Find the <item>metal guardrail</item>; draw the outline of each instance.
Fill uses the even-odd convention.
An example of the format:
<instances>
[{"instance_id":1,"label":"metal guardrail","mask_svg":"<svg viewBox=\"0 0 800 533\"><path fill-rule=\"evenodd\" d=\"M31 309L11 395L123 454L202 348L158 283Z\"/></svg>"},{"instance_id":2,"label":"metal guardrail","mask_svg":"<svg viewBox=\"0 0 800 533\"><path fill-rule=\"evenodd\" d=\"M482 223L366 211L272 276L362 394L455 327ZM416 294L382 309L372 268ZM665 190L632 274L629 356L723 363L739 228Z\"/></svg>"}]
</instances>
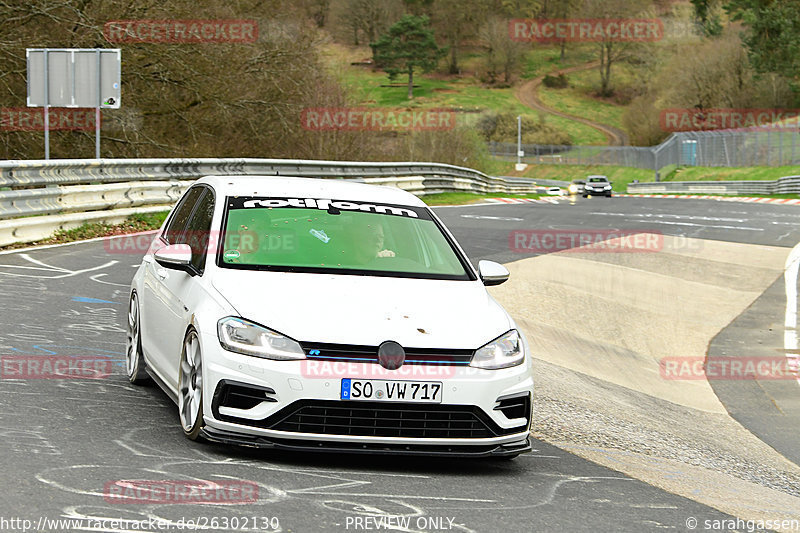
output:
<instances>
[{"instance_id":1,"label":"metal guardrail","mask_svg":"<svg viewBox=\"0 0 800 533\"><path fill-rule=\"evenodd\" d=\"M711 181L663 182L632 183L627 186L627 193L689 193L735 195L763 195L786 194L800 194L800 176L789 176L772 181L757 180L739 181L727 181L723 182Z\"/></svg>"},{"instance_id":2,"label":"metal guardrail","mask_svg":"<svg viewBox=\"0 0 800 533\"><path fill-rule=\"evenodd\" d=\"M134 213L168 209L195 179L208 175L272 175L353 179L371 184L399 187L419 196L445 192L459 192L518 194L535 192L536 186L531 179L507 177L492 177L472 169L436 163L379 163L262 159L116 159L100 160L0 161L0 246L23 242L33 242L49 236L59 229L69 229L88 221L117 222Z\"/></svg>"}]
</instances>

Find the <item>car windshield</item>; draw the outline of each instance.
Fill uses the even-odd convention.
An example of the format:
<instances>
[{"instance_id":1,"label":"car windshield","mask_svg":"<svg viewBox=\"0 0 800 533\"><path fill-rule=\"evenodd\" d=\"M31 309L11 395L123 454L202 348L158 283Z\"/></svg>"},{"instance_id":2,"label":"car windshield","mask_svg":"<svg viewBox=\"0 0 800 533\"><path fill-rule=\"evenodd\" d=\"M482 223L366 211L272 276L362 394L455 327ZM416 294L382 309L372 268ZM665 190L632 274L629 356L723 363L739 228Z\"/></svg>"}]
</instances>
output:
<instances>
[{"instance_id":1,"label":"car windshield","mask_svg":"<svg viewBox=\"0 0 800 533\"><path fill-rule=\"evenodd\" d=\"M425 208L321 199L247 197L228 197L219 262L221 267L301 272L323 272L446 279L471 279L459 255Z\"/></svg>"},{"instance_id":2,"label":"car windshield","mask_svg":"<svg viewBox=\"0 0 800 533\"><path fill-rule=\"evenodd\" d=\"M588 182L593 183L605 183L607 182L607 178L603 178L601 177L599 178L590 178L589 177Z\"/></svg>"}]
</instances>

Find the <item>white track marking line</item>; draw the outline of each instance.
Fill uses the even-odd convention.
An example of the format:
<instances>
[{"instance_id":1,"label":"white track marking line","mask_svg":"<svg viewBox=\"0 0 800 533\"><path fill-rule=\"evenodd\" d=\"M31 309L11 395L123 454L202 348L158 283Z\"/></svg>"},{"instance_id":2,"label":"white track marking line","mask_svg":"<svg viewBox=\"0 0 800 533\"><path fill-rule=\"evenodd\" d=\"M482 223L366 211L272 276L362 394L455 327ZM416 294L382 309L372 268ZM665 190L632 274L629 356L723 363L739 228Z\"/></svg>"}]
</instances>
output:
<instances>
[{"instance_id":1,"label":"white track marking line","mask_svg":"<svg viewBox=\"0 0 800 533\"><path fill-rule=\"evenodd\" d=\"M461 216L462 218L479 219L491 220L506 221L523 221L523 218L507 217L486 216L478 215L472 215L466 214Z\"/></svg>"},{"instance_id":2,"label":"white track marking line","mask_svg":"<svg viewBox=\"0 0 800 533\"><path fill-rule=\"evenodd\" d=\"M20 253L19 256L24 259L37 266L37 267L13 265L4 265L0 264L0 267L27 268L28 270L47 271L57 274L53 276L44 276L32 274L16 274L8 272L0 272L3 275L15 277L29 277L41 279L59 279L73 276L87 272L103 269L115 265L119 261L113 260L98 266L75 271L47 264L32 257L25 253Z\"/></svg>"},{"instance_id":3,"label":"white track marking line","mask_svg":"<svg viewBox=\"0 0 800 533\"><path fill-rule=\"evenodd\" d=\"M131 285L119 284L120 283L109 282L97 279L98 278L108 275L105 273L100 273L90 277L91 280L99 283L104 284L124 287L128 287Z\"/></svg>"},{"instance_id":4,"label":"white track marking line","mask_svg":"<svg viewBox=\"0 0 800 533\"><path fill-rule=\"evenodd\" d=\"M748 218L713 217L698 215L685 215L664 213L660 214L644 213L626 213L604 212L592 212L588 214L595 215L618 216L645 218L665 218L693 220L700 220L722 222L746 222L750 219Z\"/></svg>"},{"instance_id":5,"label":"white track marking line","mask_svg":"<svg viewBox=\"0 0 800 533\"><path fill-rule=\"evenodd\" d=\"M40 266L51 270L52 271L58 271L66 273L72 272L70 270L59 267L49 265L43 262L33 258L26 253L23 253L19 256L30 262Z\"/></svg>"},{"instance_id":6,"label":"white track marking line","mask_svg":"<svg viewBox=\"0 0 800 533\"><path fill-rule=\"evenodd\" d=\"M468 204L448 205L444 205L428 206L432 209L449 208L478 207L485 206L511 205L512 204L497 203L477 203L473 204Z\"/></svg>"},{"instance_id":7,"label":"white track marking line","mask_svg":"<svg viewBox=\"0 0 800 533\"><path fill-rule=\"evenodd\" d=\"M784 274L786 298L786 306L784 328L784 348L786 351L786 356L790 362L790 368L797 370L797 366L800 361L798 354L797 312L798 298L797 290L798 276L800 273L800 244L797 244L791 251L786 261ZM800 384L800 375L796 379Z\"/></svg>"},{"instance_id":8,"label":"white track marking line","mask_svg":"<svg viewBox=\"0 0 800 533\"><path fill-rule=\"evenodd\" d=\"M759 228L743 226L718 225L712 224L700 224L688 222L677 222L655 219L659 215L643 214L609 213L605 212L592 212L591 215L616 216L632 219L640 219L644 218L651 219L647 221L655 224L687 226L706 228L731 229L747 231L765 231L764 228ZM698 219L702 220L707 219L713 220L713 217L699 217L675 215L663 215L674 217L690 219ZM728 219L734 221L739 221L744 222L744 220L734 219Z\"/></svg>"}]
</instances>

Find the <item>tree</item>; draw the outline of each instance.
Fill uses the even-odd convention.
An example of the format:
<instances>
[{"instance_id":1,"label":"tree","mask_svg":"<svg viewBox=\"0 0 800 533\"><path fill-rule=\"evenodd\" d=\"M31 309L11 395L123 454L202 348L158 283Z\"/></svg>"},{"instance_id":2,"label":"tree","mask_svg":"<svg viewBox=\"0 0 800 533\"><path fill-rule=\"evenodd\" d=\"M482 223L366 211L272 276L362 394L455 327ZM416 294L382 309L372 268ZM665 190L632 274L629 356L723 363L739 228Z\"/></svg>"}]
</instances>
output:
<instances>
[{"instance_id":1,"label":"tree","mask_svg":"<svg viewBox=\"0 0 800 533\"><path fill-rule=\"evenodd\" d=\"M792 94L786 79L773 74L757 76L747 57L747 51L735 30L728 30L716 39L705 39L699 43L684 44L677 48L661 69L646 80L647 91L633 100L624 112L622 120L633 144L651 145L661 141L669 132L659 120L660 112L669 109L696 110L701 113L707 110L726 108L744 109L751 108L791 108Z\"/></svg>"},{"instance_id":2,"label":"tree","mask_svg":"<svg viewBox=\"0 0 800 533\"><path fill-rule=\"evenodd\" d=\"M598 43L599 56L600 88L600 96L607 97L613 95L612 78L612 66L628 57L630 51L634 43L616 40L607 34ZM643 0L585 0L585 8L582 12L586 18L603 19L617 19L634 17L641 14L645 4Z\"/></svg>"},{"instance_id":3,"label":"tree","mask_svg":"<svg viewBox=\"0 0 800 533\"><path fill-rule=\"evenodd\" d=\"M360 37L362 33L368 43L374 42L388 27L388 21L395 19L395 13L400 6L389 0L347 0L344 11L340 15L343 24L352 31L354 45L360 45Z\"/></svg>"},{"instance_id":4,"label":"tree","mask_svg":"<svg viewBox=\"0 0 800 533\"><path fill-rule=\"evenodd\" d=\"M388 73L390 80L394 80L398 74L404 72L408 73L408 98L413 99L413 75L415 70L429 72L435 68L439 59L446 53L447 49L438 47L435 41L433 31L429 26L429 18L425 16L404 15L398 22L391 26L386 34L382 35L378 41L370 45L373 51L373 58L376 66Z\"/></svg>"},{"instance_id":5,"label":"tree","mask_svg":"<svg viewBox=\"0 0 800 533\"><path fill-rule=\"evenodd\" d=\"M705 36L714 36L719 35L723 30L719 15L715 11L719 9L721 0L690 0L694 8L695 17L702 28Z\"/></svg>"},{"instance_id":6,"label":"tree","mask_svg":"<svg viewBox=\"0 0 800 533\"><path fill-rule=\"evenodd\" d=\"M444 39L449 48L448 73L453 74L460 74L458 59L458 53L464 40L475 36L481 23L485 19L487 6L485 0L436 0L433 5L434 11L434 20L438 35Z\"/></svg>"},{"instance_id":7,"label":"tree","mask_svg":"<svg viewBox=\"0 0 800 533\"><path fill-rule=\"evenodd\" d=\"M281 0L206 0L199 11L197 0L171 0L164 2L141 0L119 3L64 0L57 2L0 1L0 18L5 24L0 46L0 108L25 106L26 86L25 47L122 48L122 108L102 110L102 157L314 157L362 158L362 152L373 148L357 139L347 146L342 139L358 132L341 132L338 138L311 131L306 135L317 143L313 152L301 150L297 135L305 133L300 120L301 110L343 100L345 91L326 70L318 52L319 34L311 24L296 23L304 14L300 7ZM201 17L232 19L256 19L260 29L256 41L197 45L163 42L109 42L105 24L115 20L183 20ZM41 157L43 149L43 131L4 131L0 138L0 159L33 159ZM51 155L55 158L94 155L94 131L51 131ZM353 147L345 154L343 146Z\"/></svg>"},{"instance_id":8,"label":"tree","mask_svg":"<svg viewBox=\"0 0 800 533\"><path fill-rule=\"evenodd\" d=\"M498 16L494 16L489 18L481 30L480 35L482 45L486 48L485 60L486 76L488 83L494 84L502 73L504 83L509 84L513 74L519 69L526 45L508 38L508 21Z\"/></svg>"},{"instance_id":9,"label":"tree","mask_svg":"<svg viewBox=\"0 0 800 533\"><path fill-rule=\"evenodd\" d=\"M434 0L403 0L406 12L410 14L417 15L430 15L431 10Z\"/></svg>"},{"instance_id":10,"label":"tree","mask_svg":"<svg viewBox=\"0 0 800 533\"><path fill-rule=\"evenodd\" d=\"M771 72L781 74L796 84L800 78L800 5L797 0L732 0L726 5L726 9L733 19L742 21L747 29L743 40L748 48L750 59L755 69L760 73Z\"/></svg>"},{"instance_id":11,"label":"tree","mask_svg":"<svg viewBox=\"0 0 800 533\"><path fill-rule=\"evenodd\" d=\"M330 0L306 0L303 2L306 13L314 22L318 28L323 28L326 24L330 7Z\"/></svg>"},{"instance_id":12,"label":"tree","mask_svg":"<svg viewBox=\"0 0 800 533\"><path fill-rule=\"evenodd\" d=\"M546 19L565 19L570 17L576 11L580 4L580 0L543 0L539 17ZM560 42L560 60L562 63L565 59L566 40L562 39Z\"/></svg>"},{"instance_id":13,"label":"tree","mask_svg":"<svg viewBox=\"0 0 800 533\"><path fill-rule=\"evenodd\" d=\"M499 13L510 18L534 18L538 16L545 0L492 0L491 12Z\"/></svg>"}]
</instances>

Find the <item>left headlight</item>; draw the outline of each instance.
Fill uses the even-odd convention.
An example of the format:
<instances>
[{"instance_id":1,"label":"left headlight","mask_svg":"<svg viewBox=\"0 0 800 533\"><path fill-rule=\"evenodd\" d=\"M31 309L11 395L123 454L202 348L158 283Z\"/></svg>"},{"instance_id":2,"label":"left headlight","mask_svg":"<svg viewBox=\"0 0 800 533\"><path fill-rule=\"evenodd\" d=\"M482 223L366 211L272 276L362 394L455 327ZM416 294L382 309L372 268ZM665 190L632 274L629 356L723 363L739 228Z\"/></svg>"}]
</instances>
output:
<instances>
[{"instance_id":1,"label":"left headlight","mask_svg":"<svg viewBox=\"0 0 800 533\"><path fill-rule=\"evenodd\" d=\"M524 353L521 340L519 334L516 330L511 330L480 348L474 354L470 363L472 367L487 369L500 369L518 365L522 363L524 359Z\"/></svg>"},{"instance_id":2,"label":"left headlight","mask_svg":"<svg viewBox=\"0 0 800 533\"><path fill-rule=\"evenodd\" d=\"M275 360L292 360L305 359L305 354L300 345L292 339L254 323L237 317L226 317L218 321L218 336L221 346L229 351L252 356Z\"/></svg>"}]
</instances>

